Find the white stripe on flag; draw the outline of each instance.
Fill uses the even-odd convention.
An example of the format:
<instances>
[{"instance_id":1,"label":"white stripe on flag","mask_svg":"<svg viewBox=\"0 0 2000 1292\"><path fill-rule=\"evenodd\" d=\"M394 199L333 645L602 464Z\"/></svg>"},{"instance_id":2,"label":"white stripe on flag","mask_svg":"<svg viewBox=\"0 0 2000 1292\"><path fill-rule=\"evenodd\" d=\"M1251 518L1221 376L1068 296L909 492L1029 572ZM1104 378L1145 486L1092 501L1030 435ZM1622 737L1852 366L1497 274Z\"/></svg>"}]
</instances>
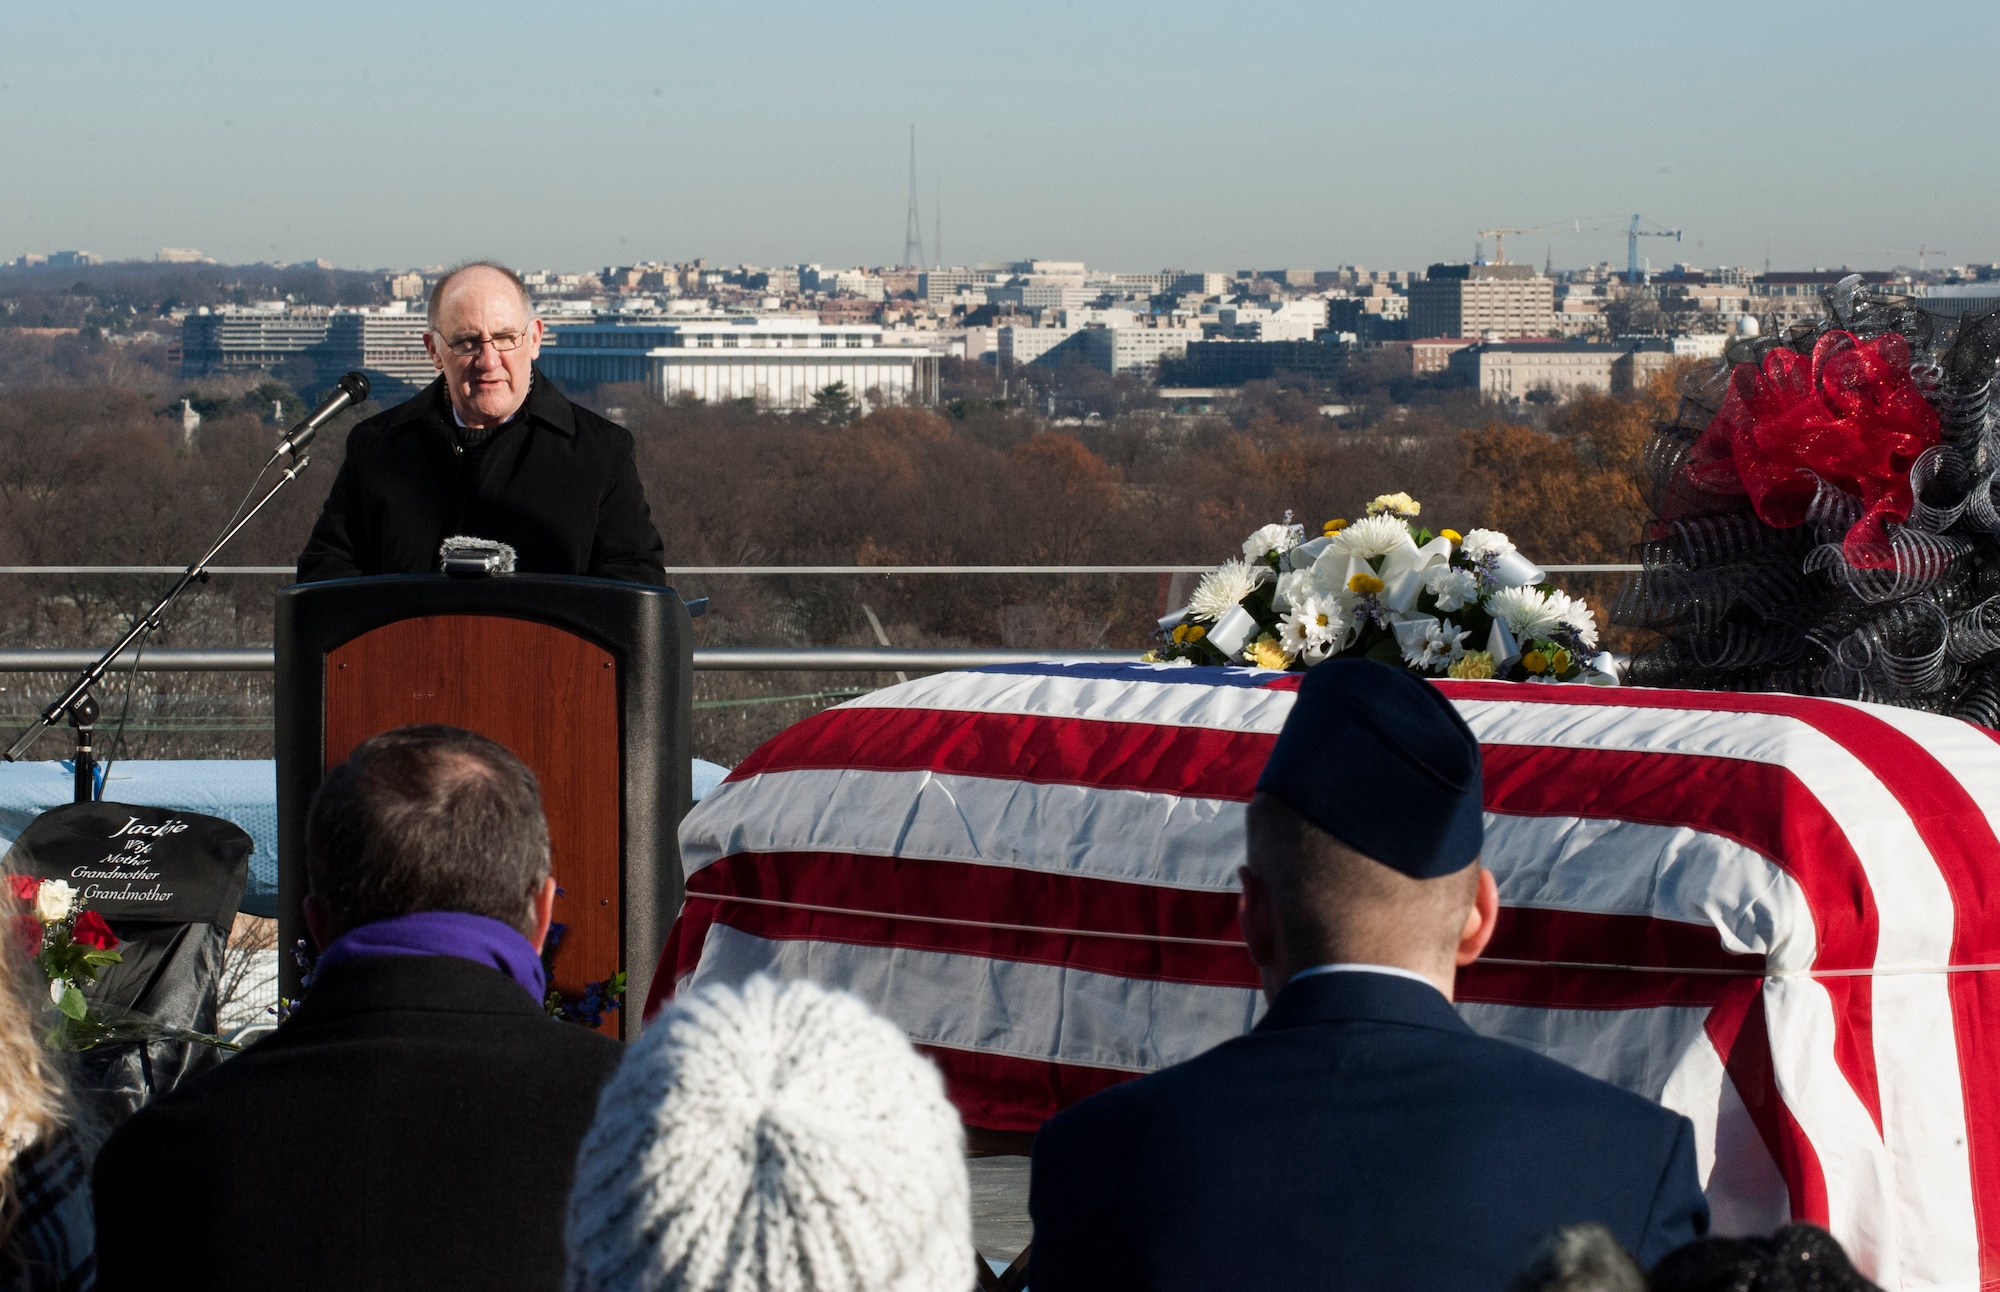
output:
<instances>
[{"instance_id":1,"label":"white stripe on flag","mask_svg":"<svg viewBox=\"0 0 2000 1292\"><path fill-rule=\"evenodd\" d=\"M1244 803L1146 791L1112 790L920 771L885 772L838 769L805 769L761 774L717 787L683 821L680 844L687 874L735 853L808 850L916 858L1003 866L1188 889L1235 891L1243 847Z\"/></svg>"},{"instance_id":2,"label":"white stripe on flag","mask_svg":"<svg viewBox=\"0 0 2000 1292\"><path fill-rule=\"evenodd\" d=\"M717 923L711 926L690 984L739 983L759 971L783 979L804 979L856 993L918 1043L1044 1061L1145 1073L1183 1061L1248 1031L1263 1011L1262 996L1256 990L1192 985L1123 977L1049 965L926 951L801 940L770 940ZM1171 1021L1171 1026L1133 1027L1134 1020Z\"/></svg>"},{"instance_id":3,"label":"white stripe on flag","mask_svg":"<svg viewBox=\"0 0 2000 1292\"><path fill-rule=\"evenodd\" d=\"M1486 813L1484 864L1495 874L1502 906L1644 916L1716 927L1727 951L1767 955L1774 967L1810 969L1817 948L1810 908L1797 882L1758 852L1729 838L1688 828L1594 818L1513 816Z\"/></svg>"}]
</instances>

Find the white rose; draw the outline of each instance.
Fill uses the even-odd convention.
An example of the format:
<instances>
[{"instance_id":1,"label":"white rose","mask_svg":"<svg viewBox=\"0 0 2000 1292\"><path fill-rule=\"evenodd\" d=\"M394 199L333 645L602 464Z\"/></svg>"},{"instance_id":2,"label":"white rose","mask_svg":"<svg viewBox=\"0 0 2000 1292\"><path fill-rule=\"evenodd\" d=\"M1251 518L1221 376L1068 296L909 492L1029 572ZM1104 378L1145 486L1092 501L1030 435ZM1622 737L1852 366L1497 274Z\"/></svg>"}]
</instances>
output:
<instances>
[{"instance_id":1,"label":"white rose","mask_svg":"<svg viewBox=\"0 0 2000 1292\"><path fill-rule=\"evenodd\" d=\"M1517 549L1504 533L1486 529L1474 529L1465 533L1461 539L1460 552L1468 560L1476 562L1487 556L1497 559L1515 553Z\"/></svg>"},{"instance_id":2,"label":"white rose","mask_svg":"<svg viewBox=\"0 0 2000 1292\"><path fill-rule=\"evenodd\" d=\"M54 923L66 919L74 909L77 890L62 880L45 880L39 886L35 901L35 915L44 924Z\"/></svg>"},{"instance_id":3,"label":"white rose","mask_svg":"<svg viewBox=\"0 0 2000 1292\"><path fill-rule=\"evenodd\" d=\"M1443 565L1430 567L1425 576L1425 586L1435 599L1437 610L1441 613L1451 613L1472 602L1477 596L1477 582L1473 572Z\"/></svg>"},{"instance_id":4,"label":"white rose","mask_svg":"<svg viewBox=\"0 0 2000 1292\"><path fill-rule=\"evenodd\" d=\"M1272 522L1262 527L1243 542L1242 549L1245 559L1254 562L1261 561L1273 551L1281 553L1288 551L1297 544L1298 534L1294 527Z\"/></svg>"}]
</instances>

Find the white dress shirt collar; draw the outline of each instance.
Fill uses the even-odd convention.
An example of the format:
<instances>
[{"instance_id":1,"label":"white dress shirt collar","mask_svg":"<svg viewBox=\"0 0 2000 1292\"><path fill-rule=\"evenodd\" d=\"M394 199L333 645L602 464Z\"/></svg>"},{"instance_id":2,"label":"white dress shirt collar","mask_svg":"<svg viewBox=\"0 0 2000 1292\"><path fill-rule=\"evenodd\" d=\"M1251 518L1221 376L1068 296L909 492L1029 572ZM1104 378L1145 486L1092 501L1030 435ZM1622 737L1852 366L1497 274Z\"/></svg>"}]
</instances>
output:
<instances>
[{"instance_id":1,"label":"white dress shirt collar","mask_svg":"<svg viewBox=\"0 0 2000 1292\"><path fill-rule=\"evenodd\" d=\"M1398 967L1363 963L1329 963L1315 966L1301 971L1288 979L1287 986L1309 977L1335 973L1374 973L1399 977L1423 984L1442 995L1444 994L1431 979L1414 971Z\"/></svg>"}]
</instances>

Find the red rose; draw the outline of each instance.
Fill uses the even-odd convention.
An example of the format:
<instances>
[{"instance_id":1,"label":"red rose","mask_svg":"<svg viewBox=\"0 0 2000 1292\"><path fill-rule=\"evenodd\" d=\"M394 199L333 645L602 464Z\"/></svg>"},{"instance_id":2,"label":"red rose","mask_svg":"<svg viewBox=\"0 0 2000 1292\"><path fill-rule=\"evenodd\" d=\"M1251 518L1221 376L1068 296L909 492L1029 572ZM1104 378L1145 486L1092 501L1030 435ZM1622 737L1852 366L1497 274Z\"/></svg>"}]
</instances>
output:
<instances>
[{"instance_id":1,"label":"red rose","mask_svg":"<svg viewBox=\"0 0 2000 1292\"><path fill-rule=\"evenodd\" d=\"M40 883L36 877L20 874L9 874L8 881L10 890L14 900L31 903L35 900Z\"/></svg>"},{"instance_id":2,"label":"red rose","mask_svg":"<svg viewBox=\"0 0 2000 1292\"><path fill-rule=\"evenodd\" d=\"M101 915L95 911L83 910L76 915L71 935L73 942L101 949L112 949L119 940Z\"/></svg>"}]
</instances>

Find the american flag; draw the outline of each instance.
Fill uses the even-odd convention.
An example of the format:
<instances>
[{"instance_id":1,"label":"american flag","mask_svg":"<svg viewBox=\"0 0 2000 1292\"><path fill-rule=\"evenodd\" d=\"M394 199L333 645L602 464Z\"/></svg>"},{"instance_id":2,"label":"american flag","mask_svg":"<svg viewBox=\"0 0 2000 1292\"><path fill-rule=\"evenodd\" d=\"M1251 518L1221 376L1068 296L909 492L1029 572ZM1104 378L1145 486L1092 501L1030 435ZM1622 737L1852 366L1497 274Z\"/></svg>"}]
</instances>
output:
<instances>
[{"instance_id":1,"label":"american flag","mask_svg":"<svg viewBox=\"0 0 2000 1292\"><path fill-rule=\"evenodd\" d=\"M1457 984L1466 1021L1674 1108L1692 1119L1718 1233L1764 1232L1794 1217L1827 1226L1887 1288L2000 1288L2000 741L1980 727L1922 712L1804 697L1440 681L1483 744L1487 850L1504 904L1497 937ZM901 1025L941 1066L968 1125L1024 1131L1089 1093L1195 1055L1253 1026L1264 1006L1234 918L1245 805L1294 697L1299 676L1246 669L1046 664L935 675L870 694L796 724L762 747L691 813L681 831L689 898L666 948L655 991L765 972L848 988Z\"/></svg>"}]
</instances>

